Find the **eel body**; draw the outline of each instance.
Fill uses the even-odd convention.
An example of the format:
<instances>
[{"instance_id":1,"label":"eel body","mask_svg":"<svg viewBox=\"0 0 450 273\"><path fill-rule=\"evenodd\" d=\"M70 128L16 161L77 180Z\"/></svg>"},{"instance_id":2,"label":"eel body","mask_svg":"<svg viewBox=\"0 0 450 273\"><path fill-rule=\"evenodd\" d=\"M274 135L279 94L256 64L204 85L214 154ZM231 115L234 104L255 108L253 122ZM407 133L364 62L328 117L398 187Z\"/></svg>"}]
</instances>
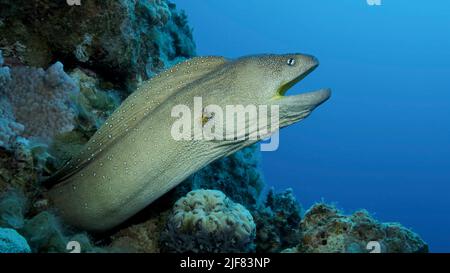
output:
<instances>
[{"instance_id":1,"label":"eel body","mask_svg":"<svg viewBox=\"0 0 450 273\"><path fill-rule=\"evenodd\" d=\"M268 130L268 134L260 134L257 138L221 139L175 139L173 133L174 122L180 119L173 113L180 105L195 112L195 99L201 98L203 105L215 105L224 109L229 105L277 106L279 110L279 127L284 127L301 120L308 116L315 108L329 98L331 92L327 89L285 97L284 93L319 65L314 57L301 54L286 54L284 55L258 55L229 60L222 57L197 57L179 64L165 71L144 83L126 99L89 141L78 155L72 159L47 182L53 185L48 193L51 201L65 221L76 227L91 231L102 231L107 230L121 223L148 205L191 175L209 163L269 136L275 130ZM192 115L192 131L214 121L214 115L207 116L201 111ZM236 132L236 135L250 136L248 131L263 129L256 120L247 119L243 127L246 131Z\"/></svg>"}]
</instances>

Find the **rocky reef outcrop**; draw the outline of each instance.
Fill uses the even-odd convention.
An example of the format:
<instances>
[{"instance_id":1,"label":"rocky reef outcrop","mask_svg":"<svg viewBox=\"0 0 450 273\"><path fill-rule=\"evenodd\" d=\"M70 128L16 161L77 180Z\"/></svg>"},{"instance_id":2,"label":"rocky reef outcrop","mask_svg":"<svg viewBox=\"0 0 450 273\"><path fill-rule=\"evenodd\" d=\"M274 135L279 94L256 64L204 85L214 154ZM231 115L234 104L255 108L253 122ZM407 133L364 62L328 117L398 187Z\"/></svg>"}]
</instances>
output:
<instances>
[{"instance_id":1,"label":"rocky reef outcrop","mask_svg":"<svg viewBox=\"0 0 450 273\"><path fill-rule=\"evenodd\" d=\"M147 219L145 222L130 226L121 230L113 235L111 238L110 248L117 249L122 252L133 253L161 253L161 235L165 227L170 211L168 210Z\"/></svg>"},{"instance_id":2,"label":"rocky reef outcrop","mask_svg":"<svg viewBox=\"0 0 450 273\"><path fill-rule=\"evenodd\" d=\"M301 233L300 230L301 212L301 208L294 195L292 189L287 189L286 191L276 194L272 188L268 193L265 202L260 205L257 210L253 211L253 215L257 226L256 241L256 248L257 252L265 253L268 252L279 252L286 248L293 246L299 241Z\"/></svg>"},{"instance_id":3,"label":"rocky reef outcrop","mask_svg":"<svg viewBox=\"0 0 450 273\"><path fill-rule=\"evenodd\" d=\"M369 213L364 210L358 211L350 215L344 215L337 209L330 205L319 203L310 208L306 213L302 221L300 226L302 233L299 245L295 248L285 250L285 252L320 253L366 253L374 250L372 247L376 244L379 249L375 250L382 253L409 253L428 252L428 245L416 234L397 223L381 223L371 217Z\"/></svg>"},{"instance_id":4,"label":"rocky reef outcrop","mask_svg":"<svg viewBox=\"0 0 450 273\"><path fill-rule=\"evenodd\" d=\"M176 9L175 5L165 0L109 1L96 0L90 1L85 1L80 5L70 5L64 0L52 0L36 1L18 0L14 1L0 0L0 49L3 49L7 63L16 64L22 64L35 67L47 67L58 60L71 67L81 67L93 70L113 82L123 86L128 86L142 79L146 79L167 66L176 62L181 58L191 57L195 51L195 44L184 13Z\"/></svg>"}]
</instances>

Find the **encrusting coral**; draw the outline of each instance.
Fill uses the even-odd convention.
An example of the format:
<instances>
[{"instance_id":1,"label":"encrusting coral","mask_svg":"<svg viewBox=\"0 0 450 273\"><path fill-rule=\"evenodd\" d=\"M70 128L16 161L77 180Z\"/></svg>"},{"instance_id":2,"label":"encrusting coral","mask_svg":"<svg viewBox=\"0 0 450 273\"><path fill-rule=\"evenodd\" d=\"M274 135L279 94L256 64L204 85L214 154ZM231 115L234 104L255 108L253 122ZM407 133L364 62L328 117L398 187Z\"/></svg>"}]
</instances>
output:
<instances>
[{"instance_id":1,"label":"encrusting coral","mask_svg":"<svg viewBox=\"0 0 450 273\"><path fill-rule=\"evenodd\" d=\"M379 252L383 253L405 253L428 252L428 246L414 233L408 229L396 223L380 223L371 217L367 211L362 210L348 216L344 215L334 207L323 203L319 203L310 208L306 213L301 223L302 237L299 245L295 248L288 249L283 252L331 253L366 253L372 250L369 243L374 242L380 246Z\"/></svg>"},{"instance_id":2,"label":"encrusting coral","mask_svg":"<svg viewBox=\"0 0 450 273\"><path fill-rule=\"evenodd\" d=\"M256 227L249 211L241 205L233 202L221 192L216 190L196 190L189 193L175 203L172 213L169 217L166 227L161 236L161 247L163 251L174 252L252 252L254 248L255 229Z\"/></svg>"}]
</instances>

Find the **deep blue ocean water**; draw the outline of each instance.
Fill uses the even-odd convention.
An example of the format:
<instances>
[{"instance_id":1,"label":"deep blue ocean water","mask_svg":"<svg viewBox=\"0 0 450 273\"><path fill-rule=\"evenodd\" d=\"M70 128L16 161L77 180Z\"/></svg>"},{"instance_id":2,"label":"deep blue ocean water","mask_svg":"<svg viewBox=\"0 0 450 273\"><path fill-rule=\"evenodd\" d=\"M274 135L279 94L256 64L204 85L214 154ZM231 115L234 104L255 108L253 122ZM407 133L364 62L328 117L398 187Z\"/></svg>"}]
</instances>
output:
<instances>
[{"instance_id":1,"label":"deep blue ocean water","mask_svg":"<svg viewBox=\"0 0 450 273\"><path fill-rule=\"evenodd\" d=\"M425 1L397 0L381 0L381 6L369 6L366 0L213 0L175 0L176 4L187 12L197 46L197 55L218 55L234 57L250 54L303 52L315 55L321 62L320 67L297 86L293 92L308 91L324 87L332 87L333 97L304 121L281 131L279 151L263 153L263 170L267 183L280 191L291 186L305 209L320 200L333 203L348 213L361 208L368 209L378 220L399 222L417 232L429 245L432 252L450 252L450 2L446 0Z\"/></svg>"}]
</instances>

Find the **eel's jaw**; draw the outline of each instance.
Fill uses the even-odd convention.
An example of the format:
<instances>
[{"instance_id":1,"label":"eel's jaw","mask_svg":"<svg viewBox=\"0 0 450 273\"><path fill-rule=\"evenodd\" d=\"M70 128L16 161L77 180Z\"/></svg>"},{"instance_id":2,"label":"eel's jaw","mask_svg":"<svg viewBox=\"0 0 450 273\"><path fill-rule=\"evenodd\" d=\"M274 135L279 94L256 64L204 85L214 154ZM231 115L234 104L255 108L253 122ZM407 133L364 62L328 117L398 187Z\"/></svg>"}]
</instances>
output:
<instances>
[{"instance_id":1,"label":"eel's jaw","mask_svg":"<svg viewBox=\"0 0 450 273\"><path fill-rule=\"evenodd\" d=\"M302 80L315 70L318 66L319 64L317 60L315 63L311 65L312 66L292 80L281 86L277 91L275 95L276 100L277 98L279 99L284 97L286 92Z\"/></svg>"},{"instance_id":2,"label":"eel's jaw","mask_svg":"<svg viewBox=\"0 0 450 273\"><path fill-rule=\"evenodd\" d=\"M325 88L310 92L298 94L299 95L285 96L286 92L294 86L301 81L311 73L319 66L319 62L315 57L311 56L312 60L310 67L303 72L292 80L281 86L277 91L274 97L275 100L280 100L284 102L292 101L294 103L305 105L310 105L314 108L318 106L324 102L330 97L331 93L330 89Z\"/></svg>"},{"instance_id":3,"label":"eel's jaw","mask_svg":"<svg viewBox=\"0 0 450 273\"><path fill-rule=\"evenodd\" d=\"M305 108L309 108L311 111L329 99L331 95L331 91L329 88L327 88L317 90L292 96L288 96L284 98L289 104L293 104Z\"/></svg>"},{"instance_id":4,"label":"eel's jaw","mask_svg":"<svg viewBox=\"0 0 450 273\"><path fill-rule=\"evenodd\" d=\"M319 90L292 96L287 96L280 99L275 103L279 106L279 116L278 127L281 128L285 127L302 120L309 116L317 107L329 99L331 95L331 90L326 88Z\"/></svg>"},{"instance_id":5,"label":"eel's jaw","mask_svg":"<svg viewBox=\"0 0 450 273\"><path fill-rule=\"evenodd\" d=\"M331 95L331 91L329 88L325 88L314 91L292 95L285 96L286 92L317 68L318 64L317 62L296 78L280 87L275 97L275 104L280 105L280 124L282 128L305 118L317 107L329 99Z\"/></svg>"}]
</instances>

